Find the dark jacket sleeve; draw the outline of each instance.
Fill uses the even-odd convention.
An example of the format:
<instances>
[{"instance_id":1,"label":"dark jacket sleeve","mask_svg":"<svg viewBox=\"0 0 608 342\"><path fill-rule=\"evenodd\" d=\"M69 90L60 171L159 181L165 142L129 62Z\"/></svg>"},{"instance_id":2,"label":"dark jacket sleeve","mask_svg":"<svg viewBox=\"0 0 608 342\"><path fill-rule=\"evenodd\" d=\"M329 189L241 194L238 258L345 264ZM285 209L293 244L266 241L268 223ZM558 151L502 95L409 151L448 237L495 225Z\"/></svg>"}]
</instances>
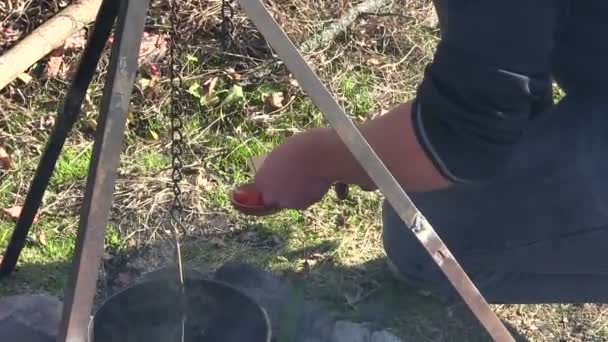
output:
<instances>
[{"instance_id":1,"label":"dark jacket sleeve","mask_svg":"<svg viewBox=\"0 0 608 342\"><path fill-rule=\"evenodd\" d=\"M413 109L414 125L418 139L439 170L449 179L456 183L483 181L498 175L508 161L515 146L520 140L531 118L552 104L552 87L550 73L550 58L558 16L558 0L437 0L436 5L441 24L442 36L433 60L426 68L423 80L418 90Z\"/></svg>"}]
</instances>

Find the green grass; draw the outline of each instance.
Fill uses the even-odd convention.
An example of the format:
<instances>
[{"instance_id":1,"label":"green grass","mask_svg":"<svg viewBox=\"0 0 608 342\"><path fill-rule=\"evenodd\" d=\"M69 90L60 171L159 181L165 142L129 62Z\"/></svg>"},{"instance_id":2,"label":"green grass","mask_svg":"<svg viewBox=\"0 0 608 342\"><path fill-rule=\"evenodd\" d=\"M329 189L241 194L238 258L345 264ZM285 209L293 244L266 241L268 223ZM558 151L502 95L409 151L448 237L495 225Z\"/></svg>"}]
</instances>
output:
<instances>
[{"instance_id":1,"label":"green grass","mask_svg":"<svg viewBox=\"0 0 608 342\"><path fill-rule=\"evenodd\" d=\"M14 291L22 293L29 293L41 291L59 295L63 291L67 280L67 267L73 252L75 237L74 222L70 219L58 219L50 217L44 217L31 229L27 246L23 251L18 266L19 271L15 274L14 278L0 284L0 293L5 295ZM0 245L3 249L8 244L15 222L6 220L0 223Z\"/></svg>"},{"instance_id":2,"label":"green grass","mask_svg":"<svg viewBox=\"0 0 608 342\"><path fill-rule=\"evenodd\" d=\"M361 116L366 116L374 112L377 108L378 103L373 93L373 88L374 82L370 74L366 72L355 72L351 73L347 73L341 82L342 91L346 100L346 107L348 112L360 117Z\"/></svg>"},{"instance_id":3,"label":"green grass","mask_svg":"<svg viewBox=\"0 0 608 342\"><path fill-rule=\"evenodd\" d=\"M50 183L51 189L56 189L76 183L82 183L86 178L88 171L93 145L90 143L82 146L69 146L64 149L56 165L55 171Z\"/></svg>"}]
</instances>

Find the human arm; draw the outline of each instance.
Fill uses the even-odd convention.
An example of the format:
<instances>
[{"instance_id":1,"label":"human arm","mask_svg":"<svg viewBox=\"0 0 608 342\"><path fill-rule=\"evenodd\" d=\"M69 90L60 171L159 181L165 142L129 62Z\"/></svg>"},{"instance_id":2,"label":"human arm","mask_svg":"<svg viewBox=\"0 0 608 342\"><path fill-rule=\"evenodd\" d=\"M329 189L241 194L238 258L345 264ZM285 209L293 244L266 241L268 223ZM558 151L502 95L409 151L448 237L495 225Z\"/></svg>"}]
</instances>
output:
<instances>
[{"instance_id":1,"label":"human arm","mask_svg":"<svg viewBox=\"0 0 608 342\"><path fill-rule=\"evenodd\" d=\"M497 175L509 160L511 152L522 136L530 119L549 105L551 99L550 56L557 15L556 0L525 1L437 1L443 33L433 61L425 71L424 79L414 100L401 105L384 115L360 125L360 130L406 191L432 191L459 183L486 181ZM368 189L374 188L366 174L331 129L323 128L309 131L291 138L270 154L256 176L255 184L269 203L283 207L304 208L319 200L333 182L359 185Z\"/></svg>"}]
</instances>

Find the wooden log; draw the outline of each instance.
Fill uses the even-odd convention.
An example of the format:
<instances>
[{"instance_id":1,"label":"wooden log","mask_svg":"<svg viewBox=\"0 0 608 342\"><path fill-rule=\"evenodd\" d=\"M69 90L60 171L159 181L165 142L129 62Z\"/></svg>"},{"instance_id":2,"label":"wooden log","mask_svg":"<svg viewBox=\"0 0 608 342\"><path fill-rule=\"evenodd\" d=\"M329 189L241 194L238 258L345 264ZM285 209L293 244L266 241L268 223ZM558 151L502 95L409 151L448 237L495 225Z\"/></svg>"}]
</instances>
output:
<instances>
[{"instance_id":1,"label":"wooden log","mask_svg":"<svg viewBox=\"0 0 608 342\"><path fill-rule=\"evenodd\" d=\"M83 0L67 7L43 24L5 53L0 58L0 91L8 85L19 75L45 56L62 45L66 39L77 33L86 25L94 21L102 1L103 0Z\"/></svg>"}]
</instances>

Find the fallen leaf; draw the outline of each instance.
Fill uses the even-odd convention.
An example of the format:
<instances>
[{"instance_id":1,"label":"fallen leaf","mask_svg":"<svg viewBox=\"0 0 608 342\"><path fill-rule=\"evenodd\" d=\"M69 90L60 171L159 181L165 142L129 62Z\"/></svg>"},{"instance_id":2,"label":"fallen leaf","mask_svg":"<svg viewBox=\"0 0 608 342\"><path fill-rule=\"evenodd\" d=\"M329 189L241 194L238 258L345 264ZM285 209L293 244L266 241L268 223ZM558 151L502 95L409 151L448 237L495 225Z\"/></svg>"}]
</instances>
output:
<instances>
[{"instance_id":1,"label":"fallen leaf","mask_svg":"<svg viewBox=\"0 0 608 342\"><path fill-rule=\"evenodd\" d=\"M380 61L378 59L374 58L370 58L367 60L367 64L370 65L375 66L380 64Z\"/></svg>"},{"instance_id":2,"label":"fallen leaf","mask_svg":"<svg viewBox=\"0 0 608 342\"><path fill-rule=\"evenodd\" d=\"M139 55L140 59L147 59L154 63L161 59L164 55L167 49L168 36L163 34L159 34L144 32L141 43L140 48Z\"/></svg>"},{"instance_id":3,"label":"fallen leaf","mask_svg":"<svg viewBox=\"0 0 608 342\"><path fill-rule=\"evenodd\" d=\"M218 79L218 77L213 77L204 82L205 90L205 95L210 96L214 94L216 85L217 85Z\"/></svg>"},{"instance_id":4,"label":"fallen leaf","mask_svg":"<svg viewBox=\"0 0 608 342\"><path fill-rule=\"evenodd\" d=\"M86 33L83 29L81 31L70 37L66 39L65 43L64 41L63 49L66 50L78 51L83 49L86 45L87 41L86 37Z\"/></svg>"},{"instance_id":5,"label":"fallen leaf","mask_svg":"<svg viewBox=\"0 0 608 342\"><path fill-rule=\"evenodd\" d=\"M22 211L22 206L16 205L14 206L3 210L9 217L15 219L19 219L20 216ZM34 224L38 223L39 219L39 215L37 214L36 214L33 221Z\"/></svg>"},{"instance_id":6,"label":"fallen leaf","mask_svg":"<svg viewBox=\"0 0 608 342\"><path fill-rule=\"evenodd\" d=\"M144 90L150 87L152 83L152 79L142 78L138 80L138 83L142 89L143 90Z\"/></svg>"},{"instance_id":7,"label":"fallen leaf","mask_svg":"<svg viewBox=\"0 0 608 342\"><path fill-rule=\"evenodd\" d=\"M154 132L156 131L150 130L149 131L150 135L153 140L158 140L159 138L158 133Z\"/></svg>"},{"instance_id":8,"label":"fallen leaf","mask_svg":"<svg viewBox=\"0 0 608 342\"><path fill-rule=\"evenodd\" d=\"M55 77L60 73L63 62L63 52L54 52L50 57L47 63L46 70L46 76L49 78Z\"/></svg>"},{"instance_id":9,"label":"fallen leaf","mask_svg":"<svg viewBox=\"0 0 608 342\"><path fill-rule=\"evenodd\" d=\"M49 127L51 127L55 125L55 117L53 116L42 116L40 119L40 129L43 130Z\"/></svg>"},{"instance_id":10,"label":"fallen leaf","mask_svg":"<svg viewBox=\"0 0 608 342\"><path fill-rule=\"evenodd\" d=\"M3 169L7 169L5 170L11 169L12 165L12 161L10 156L6 151L4 148L0 147L0 168Z\"/></svg>"},{"instance_id":11,"label":"fallen leaf","mask_svg":"<svg viewBox=\"0 0 608 342\"><path fill-rule=\"evenodd\" d=\"M200 188L208 192L213 190L214 186L212 182L201 172L199 172L199 173L196 180L196 185Z\"/></svg>"},{"instance_id":12,"label":"fallen leaf","mask_svg":"<svg viewBox=\"0 0 608 342\"><path fill-rule=\"evenodd\" d=\"M150 72L153 78L157 78L157 79L161 77L161 74L159 66L156 64L151 64L150 67Z\"/></svg>"},{"instance_id":13,"label":"fallen leaf","mask_svg":"<svg viewBox=\"0 0 608 342\"><path fill-rule=\"evenodd\" d=\"M271 94L267 97L267 101L269 106L274 109L279 109L283 107L284 96L283 92L276 92Z\"/></svg>"},{"instance_id":14,"label":"fallen leaf","mask_svg":"<svg viewBox=\"0 0 608 342\"><path fill-rule=\"evenodd\" d=\"M37 238L38 242L43 245L47 245L48 241L46 234L43 231L37 234Z\"/></svg>"}]
</instances>

